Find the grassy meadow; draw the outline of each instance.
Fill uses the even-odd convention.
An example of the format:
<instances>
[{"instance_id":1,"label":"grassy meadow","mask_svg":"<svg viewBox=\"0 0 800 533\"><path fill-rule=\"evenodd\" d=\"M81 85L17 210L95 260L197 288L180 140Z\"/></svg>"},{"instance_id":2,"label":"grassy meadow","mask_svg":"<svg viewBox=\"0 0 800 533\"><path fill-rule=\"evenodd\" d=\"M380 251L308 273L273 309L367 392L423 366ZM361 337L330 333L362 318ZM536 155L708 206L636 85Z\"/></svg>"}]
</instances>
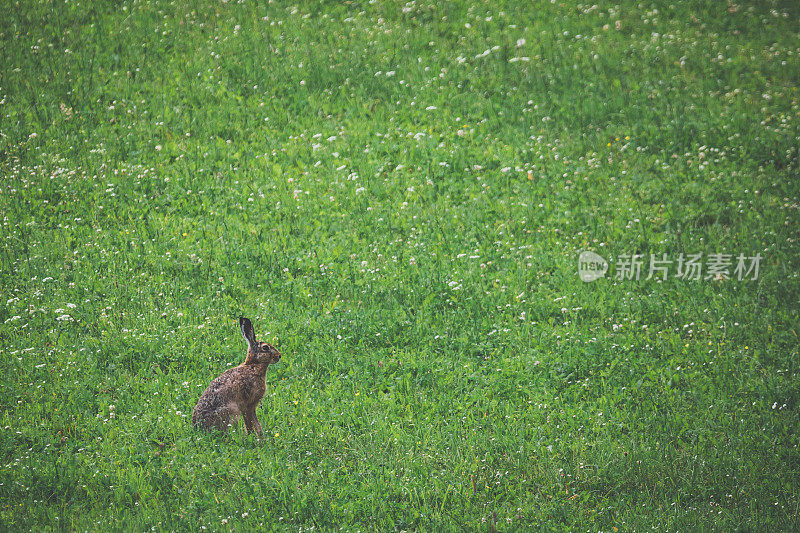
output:
<instances>
[{"instance_id":1,"label":"grassy meadow","mask_svg":"<svg viewBox=\"0 0 800 533\"><path fill-rule=\"evenodd\" d=\"M0 531L237 531L258 530L503 531L800 530L800 215L800 9L794 1L627 1L601 6L565 0L538 2L337 2L8 0L0 12ZM251 318L258 338L276 345L284 357L267 371L267 393L257 413L266 436L200 433L191 428L191 411L210 380L245 359L238 316ZM578 277L578 255L587 249L610 261L607 276L589 283ZM680 258L702 253L700 279L676 276ZM741 277L737 258L760 254L759 271ZM644 260L639 280L621 274L631 253ZM669 259L667 278L652 269L651 256ZM709 268L714 257L731 261L720 273Z\"/></svg>"}]
</instances>

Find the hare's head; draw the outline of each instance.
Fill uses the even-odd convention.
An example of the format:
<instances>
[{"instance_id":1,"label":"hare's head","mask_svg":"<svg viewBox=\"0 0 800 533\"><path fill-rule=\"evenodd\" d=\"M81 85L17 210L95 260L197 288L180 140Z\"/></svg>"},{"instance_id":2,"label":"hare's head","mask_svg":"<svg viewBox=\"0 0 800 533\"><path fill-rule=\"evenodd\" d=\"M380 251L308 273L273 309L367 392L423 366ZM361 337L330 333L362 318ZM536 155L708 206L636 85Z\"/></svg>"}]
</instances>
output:
<instances>
[{"instance_id":1,"label":"hare's head","mask_svg":"<svg viewBox=\"0 0 800 533\"><path fill-rule=\"evenodd\" d=\"M256 340L253 327L249 319L240 316L240 327L244 338L248 344L248 350L246 364L272 364L276 363L280 360L281 356L280 352L273 346L265 342Z\"/></svg>"}]
</instances>

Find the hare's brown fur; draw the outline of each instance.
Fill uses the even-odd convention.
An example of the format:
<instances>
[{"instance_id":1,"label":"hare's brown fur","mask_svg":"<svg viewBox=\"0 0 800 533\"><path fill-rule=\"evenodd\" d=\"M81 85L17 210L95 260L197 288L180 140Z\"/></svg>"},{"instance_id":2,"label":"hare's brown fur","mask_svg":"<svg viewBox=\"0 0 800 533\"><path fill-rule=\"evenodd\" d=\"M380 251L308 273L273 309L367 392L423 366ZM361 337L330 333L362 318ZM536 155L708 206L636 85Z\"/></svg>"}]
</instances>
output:
<instances>
[{"instance_id":1,"label":"hare's brown fur","mask_svg":"<svg viewBox=\"0 0 800 533\"><path fill-rule=\"evenodd\" d=\"M240 326L244 337L248 344L248 350L245 362L237 367L228 370L211 382L200 398L193 412L192 423L197 428L209 430L216 429L223 431L235 424L240 416L244 419L247 432L255 431L258 436L262 436L262 429L255 412L266 391L265 377L268 366L279 361L281 356L277 349L265 342L256 341L250 321L240 317Z\"/></svg>"}]
</instances>

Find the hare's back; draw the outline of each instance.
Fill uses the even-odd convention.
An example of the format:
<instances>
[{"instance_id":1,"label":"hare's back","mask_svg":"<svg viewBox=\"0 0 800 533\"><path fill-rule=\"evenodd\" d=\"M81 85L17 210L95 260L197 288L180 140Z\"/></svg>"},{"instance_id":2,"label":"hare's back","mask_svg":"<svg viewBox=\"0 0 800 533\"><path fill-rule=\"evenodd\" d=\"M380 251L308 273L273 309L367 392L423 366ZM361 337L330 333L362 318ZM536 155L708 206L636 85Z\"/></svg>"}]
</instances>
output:
<instances>
[{"instance_id":1,"label":"hare's back","mask_svg":"<svg viewBox=\"0 0 800 533\"><path fill-rule=\"evenodd\" d=\"M213 380L205 390L201 396L198 404L203 404L209 407L213 408L215 404L220 405L225 402L228 396L235 392L237 379L236 375L233 371L237 369L230 369Z\"/></svg>"}]
</instances>

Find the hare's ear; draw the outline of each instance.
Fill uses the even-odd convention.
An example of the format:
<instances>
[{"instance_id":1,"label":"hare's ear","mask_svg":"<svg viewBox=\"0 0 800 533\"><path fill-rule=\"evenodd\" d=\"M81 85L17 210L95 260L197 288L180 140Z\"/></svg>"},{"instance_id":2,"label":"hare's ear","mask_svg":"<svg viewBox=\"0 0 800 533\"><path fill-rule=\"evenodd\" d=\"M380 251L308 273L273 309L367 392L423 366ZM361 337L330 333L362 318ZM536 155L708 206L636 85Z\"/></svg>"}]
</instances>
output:
<instances>
[{"instance_id":1,"label":"hare's ear","mask_svg":"<svg viewBox=\"0 0 800 533\"><path fill-rule=\"evenodd\" d=\"M249 319L240 316L239 320L240 324L241 331L244 338L247 342L250 349L253 349L257 346L255 338L254 331L253 327Z\"/></svg>"}]
</instances>

